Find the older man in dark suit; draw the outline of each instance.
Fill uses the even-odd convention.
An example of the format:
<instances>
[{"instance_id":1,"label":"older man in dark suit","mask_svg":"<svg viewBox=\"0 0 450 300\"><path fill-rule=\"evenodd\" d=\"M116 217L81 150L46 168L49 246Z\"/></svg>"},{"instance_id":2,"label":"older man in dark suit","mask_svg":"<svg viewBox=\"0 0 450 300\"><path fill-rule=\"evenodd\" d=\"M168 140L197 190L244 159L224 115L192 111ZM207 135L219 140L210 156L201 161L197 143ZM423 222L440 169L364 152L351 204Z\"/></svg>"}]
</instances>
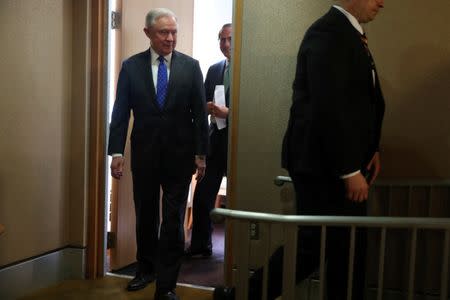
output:
<instances>
[{"instance_id":1,"label":"older man in dark suit","mask_svg":"<svg viewBox=\"0 0 450 300\"><path fill-rule=\"evenodd\" d=\"M223 128L217 125L216 118L221 118L227 121L229 109L230 71L232 25L228 23L223 25L218 35L220 48L226 59L223 60L211 66L208 71L205 81L205 90L209 114L211 115L211 122L209 131L210 137L210 150L207 157L208 168L206 171L204 179L196 185L193 201L193 226L190 246L186 252L187 257L200 255L204 257L208 257L212 255L212 244L211 237L213 229L210 218L210 212L214 208L215 202L223 177L226 173L227 165L228 127ZM224 85L225 99L225 105L213 102L215 90L217 85Z\"/></svg>"},{"instance_id":2,"label":"older man in dark suit","mask_svg":"<svg viewBox=\"0 0 450 300\"><path fill-rule=\"evenodd\" d=\"M340 0L330 11L312 25L306 33L299 50L296 74L293 86L293 99L288 127L283 144L283 165L292 177L296 193L298 214L309 215L366 215L366 202L370 185L378 175L380 167L379 145L384 108L384 102L375 65L367 43L367 39L360 24L372 21L384 4L384 0ZM349 239L348 230L331 228L327 237L327 283L328 299L346 299ZM316 267L319 255L320 235L319 230L301 229L299 243L300 264L307 271ZM353 274L353 299L363 299L365 276L365 257L366 239L364 231L360 231L356 239L356 249Z\"/></svg>"},{"instance_id":3,"label":"older man in dark suit","mask_svg":"<svg viewBox=\"0 0 450 300\"><path fill-rule=\"evenodd\" d=\"M119 179L122 175L124 160L123 156L130 114L133 110L134 123L131 138L131 166L133 178L133 189L136 217L136 228L138 269L135 278L129 282L127 289L131 291L143 288L156 277L156 286L155 299L178 299L175 293L175 288L184 248L184 232L183 227L184 215L191 176L197 169L197 180L202 179L206 167L205 156L207 152L208 136L206 105L202 75L198 62L190 57L174 50L176 43L178 26L176 16L169 9L154 9L147 14L144 32L150 40L151 48L125 60L119 75L116 98L111 121L108 153L113 156L110 170L113 177ZM159 206L160 186L163 192L162 203L162 222L160 227Z\"/></svg>"}]
</instances>

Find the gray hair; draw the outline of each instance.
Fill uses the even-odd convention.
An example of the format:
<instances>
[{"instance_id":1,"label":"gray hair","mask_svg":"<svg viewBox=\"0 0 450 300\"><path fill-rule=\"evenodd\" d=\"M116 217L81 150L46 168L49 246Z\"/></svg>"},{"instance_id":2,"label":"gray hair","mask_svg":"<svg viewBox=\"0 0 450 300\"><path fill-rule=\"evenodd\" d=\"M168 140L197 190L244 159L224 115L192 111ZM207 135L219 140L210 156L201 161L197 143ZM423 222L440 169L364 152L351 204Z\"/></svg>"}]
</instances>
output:
<instances>
[{"instance_id":1,"label":"gray hair","mask_svg":"<svg viewBox=\"0 0 450 300\"><path fill-rule=\"evenodd\" d=\"M177 18L175 14L170 10L166 8L157 8L150 10L147 14L145 20L145 28L149 28L155 24L157 19L161 18L162 17L173 17L177 22Z\"/></svg>"}]
</instances>

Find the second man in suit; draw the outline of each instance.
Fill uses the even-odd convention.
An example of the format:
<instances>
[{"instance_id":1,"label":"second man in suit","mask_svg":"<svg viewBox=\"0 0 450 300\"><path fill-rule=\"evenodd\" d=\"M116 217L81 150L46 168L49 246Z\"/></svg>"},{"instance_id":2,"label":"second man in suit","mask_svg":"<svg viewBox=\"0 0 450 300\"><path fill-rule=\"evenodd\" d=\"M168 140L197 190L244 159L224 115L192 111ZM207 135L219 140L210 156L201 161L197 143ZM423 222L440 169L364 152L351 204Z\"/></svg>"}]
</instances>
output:
<instances>
[{"instance_id":1,"label":"second man in suit","mask_svg":"<svg viewBox=\"0 0 450 300\"><path fill-rule=\"evenodd\" d=\"M365 216L369 188L378 175L380 168L379 146L385 105L376 69L361 24L371 22L384 5L384 0L336 0L336 4L324 15L312 24L305 34L298 53L288 128L284 137L282 153L282 166L288 170L295 188L298 215ZM326 267L327 300L347 300L348 271L350 236L348 228L327 228ZM321 233L319 228L305 226L300 229L297 247L297 267L296 279L299 283L319 267ZM366 238L364 230L358 230L356 235L351 297L355 299L364 299ZM269 270L268 300L276 299L281 293L282 285L283 249L279 248L270 259ZM259 268L249 280L249 299L256 300L261 299L261 292L263 270ZM221 287L214 291L214 300L234 299L234 289Z\"/></svg>"},{"instance_id":2,"label":"second man in suit","mask_svg":"<svg viewBox=\"0 0 450 300\"><path fill-rule=\"evenodd\" d=\"M141 289L156 278L155 300L178 299L175 290L179 270L184 251L184 216L191 177L196 170L198 181L203 177L206 167L205 156L207 152L208 136L206 105L202 75L198 61L175 50L178 27L176 15L169 10L161 8L152 10L147 14L144 31L150 42L150 48L129 58L123 62L117 85L117 93L111 120L108 153L113 156L111 167L111 175L118 180L122 177L124 161L123 156L131 110L134 117L133 128L131 134L131 167L133 182L133 192L135 208L138 270L134 279L130 281L127 288L132 291ZM162 224L159 217L160 186L163 192L162 201Z\"/></svg>"},{"instance_id":3,"label":"second man in suit","mask_svg":"<svg viewBox=\"0 0 450 300\"><path fill-rule=\"evenodd\" d=\"M298 215L365 216L369 188L378 175L380 168L379 146L385 105L376 68L361 24L371 22L384 5L384 0L337 0L335 5L309 28L304 37L299 51L288 127L283 144L283 164L292 178L296 194ZM328 299L339 300L347 299L348 270L350 239L349 228L327 228L327 243L326 247L327 265L327 285ZM320 252L320 228L301 228L299 238L300 278L317 268ZM365 271L366 232L359 228L356 233L355 251L354 258L352 299L364 299Z\"/></svg>"},{"instance_id":4,"label":"second man in suit","mask_svg":"<svg viewBox=\"0 0 450 300\"><path fill-rule=\"evenodd\" d=\"M200 255L204 257L208 257L212 255L212 244L211 237L213 229L210 218L210 212L214 207L216 199L221 183L222 179L226 172L227 166L228 127L222 128L216 123L216 118L224 119L227 124L230 88L230 69L231 49L232 25L228 23L224 25L219 32L218 36L221 52L227 58L209 67L205 81L205 90L208 108L208 112L211 117L211 121L209 133L210 139L210 150L207 157L207 161L208 167L203 180L197 183L194 194L193 203L193 227L190 247L186 251L186 256L193 256ZM224 85L225 99L225 105L220 105L214 102L214 94L217 85Z\"/></svg>"}]
</instances>

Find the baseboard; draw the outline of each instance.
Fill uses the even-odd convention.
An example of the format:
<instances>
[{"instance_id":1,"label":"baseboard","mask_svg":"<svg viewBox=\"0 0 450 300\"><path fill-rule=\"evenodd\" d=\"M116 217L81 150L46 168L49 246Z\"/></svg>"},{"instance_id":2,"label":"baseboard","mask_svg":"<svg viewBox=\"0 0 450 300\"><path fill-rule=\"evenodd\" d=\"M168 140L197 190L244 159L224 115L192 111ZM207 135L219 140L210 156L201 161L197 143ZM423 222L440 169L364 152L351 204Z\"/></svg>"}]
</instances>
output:
<instances>
[{"instance_id":1,"label":"baseboard","mask_svg":"<svg viewBox=\"0 0 450 300\"><path fill-rule=\"evenodd\" d=\"M0 299L4 300L17 299L38 290L58 283L64 280L71 279L80 279L84 278L85 270L85 263L86 249L70 247L66 247L19 263L11 265L0 270Z\"/></svg>"}]
</instances>

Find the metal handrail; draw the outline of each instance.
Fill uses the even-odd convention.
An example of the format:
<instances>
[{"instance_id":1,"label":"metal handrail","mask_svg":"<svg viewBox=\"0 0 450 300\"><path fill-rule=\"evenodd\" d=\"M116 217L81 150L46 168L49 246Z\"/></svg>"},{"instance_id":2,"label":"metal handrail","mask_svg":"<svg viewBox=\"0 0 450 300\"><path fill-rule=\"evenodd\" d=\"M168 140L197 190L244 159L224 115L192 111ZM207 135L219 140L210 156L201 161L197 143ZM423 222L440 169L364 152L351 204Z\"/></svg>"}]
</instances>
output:
<instances>
[{"instance_id":1,"label":"metal handrail","mask_svg":"<svg viewBox=\"0 0 450 300\"><path fill-rule=\"evenodd\" d=\"M422 218L400 217L378 217L356 216L321 216L299 215L284 215L267 213L233 210L221 208L215 208L211 213L213 220L221 221L223 217L234 219L253 221L260 221L272 223L287 223L299 225L315 226L348 226L351 224L360 227L379 227L402 228L417 228L440 229L450 229L450 218Z\"/></svg>"},{"instance_id":2,"label":"metal handrail","mask_svg":"<svg viewBox=\"0 0 450 300\"><path fill-rule=\"evenodd\" d=\"M320 216L286 215L215 208L211 213L212 219L216 221L220 219L229 219L237 223L241 249L249 249L250 243L248 232L251 221L271 224L279 223L284 227L284 264L282 296L287 299L294 299L295 280L292 274L295 274L296 256L296 242L298 226L317 226L321 228L320 270L320 278L324 278L326 229L329 226L351 227L352 238L349 250L349 272L353 269L354 239L356 227L381 228L381 233L379 259L379 271L377 299L381 300L383 296L383 284L386 236L386 230L392 228L404 228L411 229L411 254L409 262L411 273L408 282L408 299L413 299L417 238L417 229L424 229L445 230L445 235L442 254L443 265L441 272L441 300L447 300L448 289L447 285L450 242L450 218L426 218L392 217L344 216ZM248 283L247 279L249 255L249 251L239 251L237 262L239 266L237 276L237 299L247 299ZM319 285L319 298L324 300L324 285L321 279ZM265 291L268 283L268 273L266 269L263 280L263 290ZM352 291L352 280L348 281L347 291ZM269 254L266 250L265 263L269 261ZM267 293L264 292L263 299L267 299ZM350 293L347 299L352 299Z\"/></svg>"}]
</instances>

